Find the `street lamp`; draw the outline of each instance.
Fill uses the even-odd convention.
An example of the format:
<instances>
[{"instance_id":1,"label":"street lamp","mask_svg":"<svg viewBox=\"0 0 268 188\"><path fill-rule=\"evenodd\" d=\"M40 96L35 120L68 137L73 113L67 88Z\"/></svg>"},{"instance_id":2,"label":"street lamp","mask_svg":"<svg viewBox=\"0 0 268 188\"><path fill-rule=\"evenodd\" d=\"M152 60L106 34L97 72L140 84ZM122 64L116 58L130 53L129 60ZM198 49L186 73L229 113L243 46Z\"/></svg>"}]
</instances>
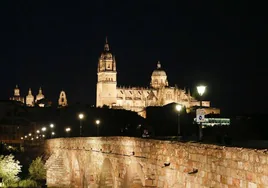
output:
<instances>
[{"instance_id":1,"label":"street lamp","mask_svg":"<svg viewBox=\"0 0 268 188\"><path fill-rule=\"evenodd\" d=\"M54 124L50 124L50 128L54 128Z\"/></svg>"},{"instance_id":2,"label":"street lamp","mask_svg":"<svg viewBox=\"0 0 268 188\"><path fill-rule=\"evenodd\" d=\"M78 116L80 120L80 136L82 136L82 119L84 118L84 114L82 113L81 112Z\"/></svg>"},{"instance_id":3,"label":"street lamp","mask_svg":"<svg viewBox=\"0 0 268 188\"><path fill-rule=\"evenodd\" d=\"M40 130L45 131L46 131L46 127L44 127Z\"/></svg>"},{"instance_id":4,"label":"street lamp","mask_svg":"<svg viewBox=\"0 0 268 188\"><path fill-rule=\"evenodd\" d=\"M96 120L95 122L97 126L97 136L99 136L99 128L100 120Z\"/></svg>"},{"instance_id":5,"label":"street lamp","mask_svg":"<svg viewBox=\"0 0 268 188\"><path fill-rule=\"evenodd\" d=\"M70 130L71 132L71 127L70 129L69 127L65 129L65 130L67 134L67 138L69 135Z\"/></svg>"},{"instance_id":6,"label":"street lamp","mask_svg":"<svg viewBox=\"0 0 268 188\"><path fill-rule=\"evenodd\" d=\"M201 86L197 86L197 90L199 95L200 95L200 110L202 107L202 97L205 92L206 88L206 86L200 85ZM203 137L202 128L202 122L200 122L199 127L199 141L201 141Z\"/></svg>"},{"instance_id":7,"label":"street lamp","mask_svg":"<svg viewBox=\"0 0 268 188\"><path fill-rule=\"evenodd\" d=\"M180 112L182 109L182 105L178 104L176 105L176 109L178 113L178 136L177 134L178 138L179 141L180 138L180 133L181 135L180 130Z\"/></svg>"}]
</instances>

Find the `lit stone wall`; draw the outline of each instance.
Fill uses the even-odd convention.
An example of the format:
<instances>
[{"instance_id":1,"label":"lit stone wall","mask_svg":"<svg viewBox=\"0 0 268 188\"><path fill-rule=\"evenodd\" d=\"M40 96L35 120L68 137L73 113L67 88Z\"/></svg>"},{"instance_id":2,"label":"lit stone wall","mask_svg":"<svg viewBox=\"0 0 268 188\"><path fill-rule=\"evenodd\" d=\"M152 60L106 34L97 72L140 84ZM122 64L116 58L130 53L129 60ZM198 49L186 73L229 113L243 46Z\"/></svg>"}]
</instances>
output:
<instances>
[{"instance_id":1,"label":"lit stone wall","mask_svg":"<svg viewBox=\"0 0 268 188\"><path fill-rule=\"evenodd\" d=\"M187 187L192 188L213 187L247 187L251 188L268 187L268 154L267 150L258 150L226 147L193 143L180 143L176 142L152 140L124 137L104 137L92 138L67 138L47 140L45 144L46 152L49 157L46 163L47 169L47 181L48 187L118 187L122 188L135 187L150 187L173 188Z\"/></svg>"}]
</instances>

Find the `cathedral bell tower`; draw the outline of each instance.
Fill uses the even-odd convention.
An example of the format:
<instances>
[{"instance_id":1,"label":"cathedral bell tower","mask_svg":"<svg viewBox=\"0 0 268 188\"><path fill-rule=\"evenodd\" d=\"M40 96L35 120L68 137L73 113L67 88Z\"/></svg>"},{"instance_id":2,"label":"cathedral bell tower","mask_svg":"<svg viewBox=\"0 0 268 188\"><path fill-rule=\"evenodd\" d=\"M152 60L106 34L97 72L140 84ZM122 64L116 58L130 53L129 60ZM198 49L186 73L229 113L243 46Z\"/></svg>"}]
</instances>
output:
<instances>
[{"instance_id":1,"label":"cathedral bell tower","mask_svg":"<svg viewBox=\"0 0 268 188\"><path fill-rule=\"evenodd\" d=\"M114 104L116 104L117 98L116 100L117 94L116 90L117 80L116 63L115 58L110 51L108 42L106 36L106 41L104 46L104 50L101 55L98 62L97 75L97 86L96 107L101 107L104 105L110 106L110 107Z\"/></svg>"}]
</instances>

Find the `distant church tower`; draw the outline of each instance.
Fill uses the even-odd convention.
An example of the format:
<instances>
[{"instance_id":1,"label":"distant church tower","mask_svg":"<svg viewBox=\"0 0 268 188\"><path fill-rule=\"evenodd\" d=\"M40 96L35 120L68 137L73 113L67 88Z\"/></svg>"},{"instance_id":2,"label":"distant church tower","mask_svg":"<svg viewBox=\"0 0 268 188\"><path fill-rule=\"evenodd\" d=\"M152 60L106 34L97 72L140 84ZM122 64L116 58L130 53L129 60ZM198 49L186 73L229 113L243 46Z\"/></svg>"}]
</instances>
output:
<instances>
[{"instance_id":1,"label":"distant church tower","mask_svg":"<svg viewBox=\"0 0 268 188\"><path fill-rule=\"evenodd\" d=\"M96 105L97 107L101 107L104 105L113 106L111 105L116 104L117 100L117 92L116 88L117 84L117 80L116 63L115 58L110 51L108 42L106 36L106 42L104 46L104 50L101 55L98 62L97 75L97 82Z\"/></svg>"},{"instance_id":2,"label":"distant church tower","mask_svg":"<svg viewBox=\"0 0 268 188\"><path fill-rule=\"evenodd\" d=\"M67 103L67 99L66 94L63 90L62 92L61 90L58 102L58 106L63 107L67 106L68 104Z\"/></svg>"},{"instance_id":3,"label":"distant church tower","mask_svg":"<svg viewBox=\"0 0 268 188\"><path fill-rule=\"evenodd\" d=\"M26 97L26 105L31 107L34 106L34 96L33 96L30 88L29 87L28 95Z\"/></svg>"},{"instance_id":4,"label":"distant church tower","mask_svg":"<svg viewBox=\"0 0 268 188\"><path fill-rule=\"evenodd\" d=\"M14 90L14 96L9 98L11 99L10 100L18 101L24 103L24 98L22 97L20 97L20 88L19 90L18 86L17 84Z\"/></svg>"},{"instance_id":5,"label":"distant church tower","mask_svg":"<svg viewBox=\"0 0 268 188\"><path fill-rule=\"evenodd\" d=\"M39 91L39 92L37 96L36 97L36 102L44 98L44 95L42 94L42 90L40 86Z\"/></svg>"}]
</instances>

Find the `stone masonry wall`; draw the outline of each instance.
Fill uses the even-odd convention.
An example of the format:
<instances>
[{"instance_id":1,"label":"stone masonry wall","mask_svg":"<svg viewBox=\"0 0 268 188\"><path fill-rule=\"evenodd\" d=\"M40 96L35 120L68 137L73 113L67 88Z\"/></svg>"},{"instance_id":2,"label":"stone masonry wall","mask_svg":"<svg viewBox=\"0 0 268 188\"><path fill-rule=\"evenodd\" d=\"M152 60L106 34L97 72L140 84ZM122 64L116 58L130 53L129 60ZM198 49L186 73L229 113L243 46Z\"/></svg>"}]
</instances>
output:
<instances>
[{"instance_id":1,"label":"stone masonry wall","mask_svg":"<svg viewBox=\"0 0 268 188\"><path fill-rule=\"evenodd\" d=\"M47 169L47 181L48 187L118 187L122 188L135 187L143 187L178 188L183 187L196 188L209 187L232 188L230 187L261 188L268 187L268 150L259 150L219 146L195 143L187 143L144 139L124 137L95 137L85 138L63 138L47 140L45 144L46 152L49 157L46 163Z\"/></svg>"}]
</instances>

